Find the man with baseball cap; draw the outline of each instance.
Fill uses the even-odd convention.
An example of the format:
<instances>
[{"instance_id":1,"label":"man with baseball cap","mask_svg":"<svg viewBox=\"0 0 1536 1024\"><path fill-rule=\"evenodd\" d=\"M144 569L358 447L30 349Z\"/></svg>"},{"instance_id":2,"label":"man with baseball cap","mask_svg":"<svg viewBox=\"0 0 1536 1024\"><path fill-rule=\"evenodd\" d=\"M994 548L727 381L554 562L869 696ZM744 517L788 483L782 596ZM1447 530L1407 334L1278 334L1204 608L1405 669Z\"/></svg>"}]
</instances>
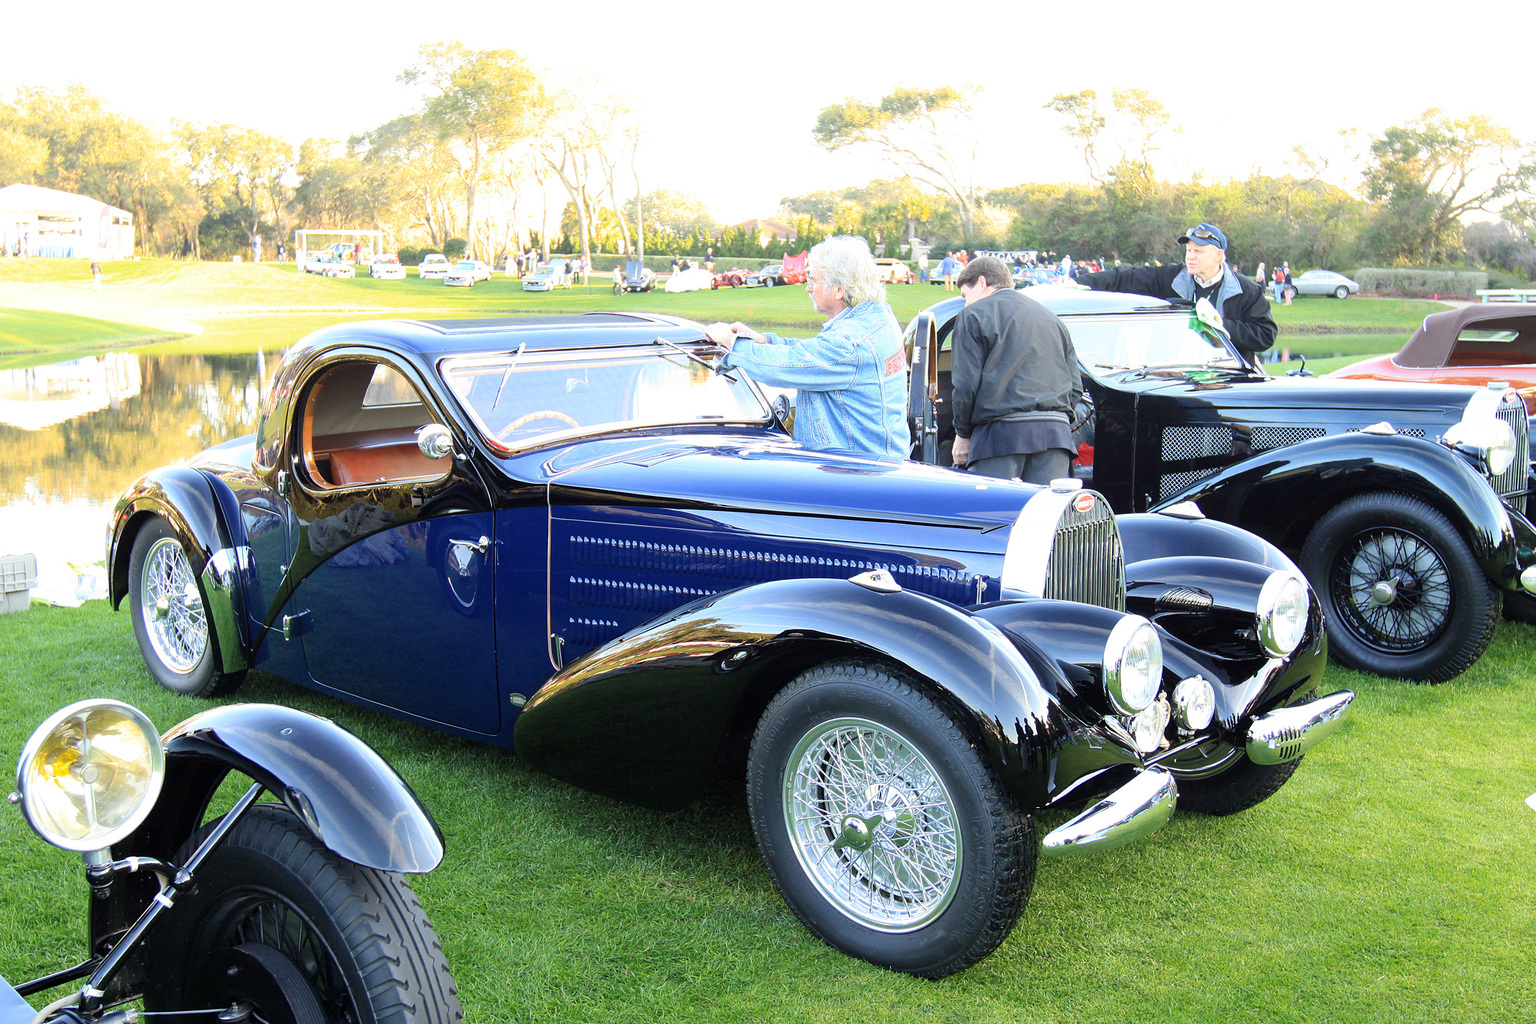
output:
<instances>
[{"instance_id":1,"label":"man with baseball cap","mask_svg":"<svg viewBox=\"0 0 1536 1024\"><path fill-rule=\"evenodd\" d=\"M1217 225L1203 221L1180 236L1177 241L1186 248L1183 263L1149 267L1122 268L1078 276L1075 281L1092 289L1126 292L1192 303L1200 310L1199 300L1206 299L1213 313L1211 323L1226 330L1239 350L1254 355L1272 347L1277 332L1263 287L1246 276L1234 272L1226 266L1228 239Z\"/></svg>"}]
</instances>

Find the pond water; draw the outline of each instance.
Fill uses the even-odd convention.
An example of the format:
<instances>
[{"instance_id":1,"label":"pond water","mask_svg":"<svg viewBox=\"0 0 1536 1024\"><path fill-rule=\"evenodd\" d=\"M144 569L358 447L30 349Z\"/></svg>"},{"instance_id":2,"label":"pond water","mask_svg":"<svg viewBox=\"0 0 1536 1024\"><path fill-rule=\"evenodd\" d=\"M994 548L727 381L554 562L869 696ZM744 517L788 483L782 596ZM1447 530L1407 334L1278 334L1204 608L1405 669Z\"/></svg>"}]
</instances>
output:
<instances>
[{"instance_id":1,"label":"pond water","mask_svg":"<svg viewBox=\"0 0 1536 1024\"><path fill-rule=\"evenodd\" d=\"M209 446L254 430L261 392L286 346L339 317L268 317L257 327L247 320L225 328L215 324L199 337L140 349L91 355L60 362L0 369L0 555L33 553L38 559L38 585L32 597L65 604L103 594L104 578L90 567L104 560L106 535L116 497L136 478L155 467L182 460Z\"/></svg>"}]
</instances>

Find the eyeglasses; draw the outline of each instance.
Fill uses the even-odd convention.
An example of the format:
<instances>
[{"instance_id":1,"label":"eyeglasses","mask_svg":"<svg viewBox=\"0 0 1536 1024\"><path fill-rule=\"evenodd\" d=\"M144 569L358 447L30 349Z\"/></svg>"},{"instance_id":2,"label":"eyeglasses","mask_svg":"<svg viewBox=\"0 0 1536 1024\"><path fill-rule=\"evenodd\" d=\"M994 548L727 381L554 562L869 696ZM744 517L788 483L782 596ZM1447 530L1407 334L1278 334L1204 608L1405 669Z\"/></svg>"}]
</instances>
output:
<instances>
[{"instance_id":1,"label":"eyeglasses","mask_svg":"<svg viewBox=\"0 0 1536 1024\"><path fill-rule=\"evenodd\" d=\"M1210 229L1202 225L1189 229L1186 233L1187 237L1194 239L1203 239L1215 241L1219 241L1218 236Z\"/></svg>"}]
</instances>

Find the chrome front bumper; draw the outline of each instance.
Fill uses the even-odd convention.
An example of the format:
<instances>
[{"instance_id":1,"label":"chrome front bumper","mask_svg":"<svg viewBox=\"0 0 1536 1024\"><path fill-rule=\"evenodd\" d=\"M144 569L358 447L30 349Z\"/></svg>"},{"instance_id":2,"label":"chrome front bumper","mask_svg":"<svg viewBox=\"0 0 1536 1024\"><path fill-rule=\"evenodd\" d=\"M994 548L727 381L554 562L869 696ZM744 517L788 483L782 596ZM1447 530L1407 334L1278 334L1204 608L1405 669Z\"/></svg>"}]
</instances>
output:
<instances>
[{"instance_id":1,"label":"chrome front bumper","mask_svg":"<svg viewBox=\"0 0 1536 1024\"><path fill-rule=\"evenodd\" d=\"M1272 765L1294 760L1331 734L1343 720L1355 695L1353 691L1343 690L1307 702L1279 709L1254 720L1248 730L1245 748L1248 758L1255 764Z\"/></svg>"},{"instance_id":2,"label":"chrome front bumper","mask_svg":"<svg viewBox=\"0 0 1536 1024\"><path fill-rule=\"evenodd\" d=\"M1068 857L1111 849L1139 840L1160 828L1172 816L1177 800L1177 786L1173 776L1163 769L1151 768L1140 771L1132 780L1045 836L1042 842L1042 854L1054 857Z\"/></svg>"}]
</instances>

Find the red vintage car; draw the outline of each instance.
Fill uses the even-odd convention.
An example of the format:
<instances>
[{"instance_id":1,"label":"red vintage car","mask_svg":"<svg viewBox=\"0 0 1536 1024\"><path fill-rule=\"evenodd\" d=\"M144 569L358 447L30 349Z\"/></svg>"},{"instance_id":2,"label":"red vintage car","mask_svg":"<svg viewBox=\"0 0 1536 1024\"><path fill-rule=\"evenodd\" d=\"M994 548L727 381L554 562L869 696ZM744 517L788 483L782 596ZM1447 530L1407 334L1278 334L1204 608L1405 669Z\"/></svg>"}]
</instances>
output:
<instances>
[{"instance_id":1,"label":"red vintage car","mask_svg":"<svg viewBox=\"0 0 1536 1024\"><path fill-rule=\"evenodd\" d=\"M1518 391L1530 415L1536 416L1536 303L1480 303L1429 315L1399 352L1360 361L1327 375L1331 377L1456 384L1484 385L1490 382L1503 382Z\"/></svg>"},{"instance_id":2,"label":"red vintage car","mask_svg":"<svg viewBox=\"0 0 1536 1024\"><path fill-rule=\"evenodd\" d=\"M807 264L808 252L804 251L796 255L785 255L783 262L779 283L787 285L805 284L807 280Z\"/></svg>"},{"instance_id":3,"label":"red vintage car","mask_svg":"<svg viewBox=\"0 0 1536 1024\"><path fill-rule=\"evenodd\" d=\"M711 284L711 288L716 290L722 287L740 288L745 284L751 272L741 268L734 268L714 274Z\"/></svg>"}]
</instances>

